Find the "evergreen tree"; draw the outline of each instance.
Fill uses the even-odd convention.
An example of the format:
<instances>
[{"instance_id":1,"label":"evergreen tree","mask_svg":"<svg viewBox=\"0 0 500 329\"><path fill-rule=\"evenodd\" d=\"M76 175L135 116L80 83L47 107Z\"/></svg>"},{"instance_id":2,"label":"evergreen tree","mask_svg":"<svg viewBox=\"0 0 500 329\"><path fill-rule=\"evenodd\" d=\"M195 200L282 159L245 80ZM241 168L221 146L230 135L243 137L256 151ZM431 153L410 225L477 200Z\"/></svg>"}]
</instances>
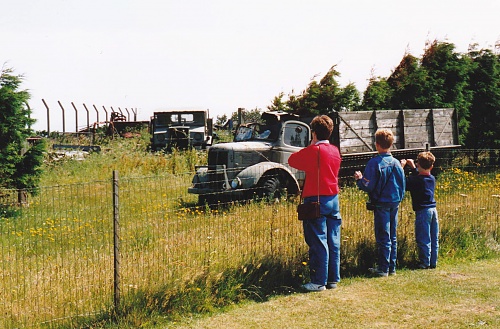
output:
<instances>
[{"instance_id":1,"label":"evergreen tree","mask_svg":"<svg viewBox=\"0 0 500 329\"><path fill-rule=\"evenodd\" d=\"M371 77L369 81L368 85L363 95L363 99L360 109L369 111L376 110L387 110L391 109L391 100L393 95L393 91L388 83L386 78L378 77Z\"/></svg>"},{"instance_id":2,"label":"evergreen tree","mask_svg":"<svg viewBox=\"0 0 500 329\"><path fill-rule=\"evenodd\" d=\"M30 125L36 121L29 117L30 111L27 105L30 96L28 92L18 90L23 77L12 74L12 69L2 69L0 76L0 188L30 189L38 185L41 172L41 167L45 145L43 141L36 143L30 148L26 139L32 135L32 131Z\"/></svg>"},{"instance_id":3,"label":"evergreen tree","mask_svg":"<svg viewBox=\"0 0 500 329\"><path fill-rule=\"evenodd\" d=\"M472 67L470 58L462 55L454 51L455 46L450 43L434 41L427 47L422 58L421 65L425 78L421 83L421 93L417 98L417 103L423 108L456 108L459 119L458 123L460 135L460 142L463 143L468 132L469 124L470 109L472 98L472 91L469 87L469 77Z\"/></svg>"},{"instance_id":4,"label":"evergreen tree","mask_svg":"<svg viewBox=\"0 0 500 329\"><path fill-rule=\"evenodd\" d=\"M424 54L420 60L407 52L387 80L381 78L371 79L363 98L362 110L385 109L418 109L441 108L454 108L458 111L459 122L460 142L463 143L468 132L470 107L472 98L472 93L468 85L469 74L472 67L470 59L454 51L454 44L443 42L434 41L427 44Z\"/></svg>"},{"instance_id":5,"label":"evergreen tree","mask_svg":"<svg viewBox=\"0 0 500 329\"><path fill-rule=\"evenodd\" d=\"M421 108L421 105L419 101L419 97L421 94L422 85L425 80L425 75L420 68L419 59L410 54L405 54L401 61L387 80L387 84L392 88L392 96L390 102L390 109L410 109Z\"/></svg>"},{"instance_id":6,"label":"evergreen tree","mask_svg":"<svg viewBox=\"0 0 500 329\"><path fill-rule=\"evenodd\" d=\"M340 75L333 66L319 82L314 79L300 95L291 95L283 107L282 94L274 99L272 108L284 108L288 111L304 116L311 116L326 113L332 110L367 110L455 108L458 114L459 143L472 148L496 148L500 146L500 62L499 55L490 50L470 50L468 54L457 53L453 44L435 40L426 44L422 58L418 58L408 53L404 55L401 61L388 78L380 77L372 77L363 95L363 100L360 105L360 95L352 83L345 88L341 88L336 80Z\"/></svg>"},{"instance_id":7,"label":"evergreen tree","mask_svg":"<svg viewBox=\"0 0 500 329\"><path fill-rule=\"evenodd\" d=\"M469 89L473 92L473 96L470 111L471 115L470 120L470 131L466 140L466 146L472 148L479 149L496 148L500 148L500 55L496 55L490 50L486 49L477 50L471 49L468 54L473 63L473 69L470 75Z\"/></svg>"},{"instance_id":8,"label":"evergreen tree","mask_svg":"<svg viewBox=\"0 0 500 329\"><path fill-rule=\"evenodd\" d=\"M272 105L267 106L267 109L270 111L285 111L285 112L289 110L288 105L283 101L284 93L282 92L277 96L275 96L271 104Z\"/></svg>"},{"instance_id":9,"label":"evergreen tree","mask_svg":"<svg viewBox=\"0 0 500 329\"><path fill-rule=\"evenodd\" d=\"M300 96L291 95L286 103L288 111L303 116L314 116L320 114L325 114L334 110L339 111L356 110L360 104L360 93L353 84L349 84L343 89L336 80L340 75L333 65L327 73L319 82L313 79L307 88Z\"/></svg>"}]
</instances>

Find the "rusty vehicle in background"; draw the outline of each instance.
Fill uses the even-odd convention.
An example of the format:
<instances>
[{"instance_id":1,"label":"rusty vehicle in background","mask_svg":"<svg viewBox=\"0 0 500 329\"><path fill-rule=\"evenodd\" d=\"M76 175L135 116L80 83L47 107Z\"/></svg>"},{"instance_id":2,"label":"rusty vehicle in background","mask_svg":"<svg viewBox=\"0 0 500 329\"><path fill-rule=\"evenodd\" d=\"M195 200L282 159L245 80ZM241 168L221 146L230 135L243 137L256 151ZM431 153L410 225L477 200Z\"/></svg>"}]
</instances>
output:
<instances>
[{"instance_id":1,"label":"rusty vehicle in background","mask_svg":"<svg viewBox=\"0 0 500 329\"><path fill-rule=\"evenodd\" d=\"M149 129L151 136L151 142L150 147L152 151L157 151L164 150L168 152L175 148L180 149L194 148L204 150L212 145L213 137L213 127L212 120L209 116L208 110L173 110L171 111L154 112L150 122Z\"/></svg>"}]
</instances>

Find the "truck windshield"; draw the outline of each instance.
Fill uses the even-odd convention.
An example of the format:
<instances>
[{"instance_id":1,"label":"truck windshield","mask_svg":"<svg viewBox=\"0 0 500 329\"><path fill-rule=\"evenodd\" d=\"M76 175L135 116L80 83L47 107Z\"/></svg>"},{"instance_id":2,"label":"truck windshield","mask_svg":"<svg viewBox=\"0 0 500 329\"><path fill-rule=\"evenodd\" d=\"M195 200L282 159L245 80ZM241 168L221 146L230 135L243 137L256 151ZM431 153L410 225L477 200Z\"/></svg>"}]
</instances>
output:
<instances>
[{"instance_id":1,"label":"truck windshield","mask_svg":"<svg viewBox=\"0 0 500 329\"><path fill-rule=\"evenodd\" d=\"M238 142L238 141L261 140L271 140L275 138L275 137L271 135L271 129L266 126L261 125L257 123L252 124L238 127L237 132L236 130L234 141Z\"/></svg>"},{"instance_id":2,"label":"truck windshield","mask_svg":"<svg viewBox=\"0 0 500 329\"><path fill-rule=\"evenodd\" d=\"M205 112L164 112L162 113L156 113L155 115L156 125L159 126L182 125L198 125L203 126L205 123Z\"/></svg>"}]
</instances>

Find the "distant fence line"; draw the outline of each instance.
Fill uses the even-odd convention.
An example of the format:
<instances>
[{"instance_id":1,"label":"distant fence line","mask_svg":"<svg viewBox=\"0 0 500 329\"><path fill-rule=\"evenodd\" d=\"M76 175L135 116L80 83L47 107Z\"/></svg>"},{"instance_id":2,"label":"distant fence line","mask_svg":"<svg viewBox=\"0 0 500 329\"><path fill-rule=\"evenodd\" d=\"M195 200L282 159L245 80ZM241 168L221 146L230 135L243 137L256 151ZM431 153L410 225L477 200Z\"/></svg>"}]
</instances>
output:
<instances>
[{"instance_id":1,"label":"distant fence line","mask_svg":"<svg viewBox=\"0 0 500 329\"><path fill-rule=\"evenodd\" d=\"M115 172L111 180L39 188L27 197L27 206L18 208L7 206L16 202L18 191L1 191L0 197L0 232L0 328L71 326L80 318L112 313L142 292L163 291L207 274L216 276L235 266L260 263L264 258L277 259L282 267L293 269L307 259L301 224L296 218L296 202L254 203L213 210L196 205L197 197L186 193L194 173L133 178L119 178ZM472 195L482 187L471 179L465 185L443 186L438 195L438 208L445 227L454 223L443 219L454 217L457 212L470 213L470 227L486 225L495 232L499 232L500 220L500 192L490 189L478 195ZM360 264L356 258L360 242L372 241L373 229L371 220L359 220L372 217L365 209L365 196L354 188L344 188L341 194L341 210L343 221L342 261L344 267L348 264ZM399 232L401 249L412 243L413 215L408 196L401 206ZM500 183L499 165L486 164L490 161L469 151L454 156L467 158L465 168L479 168L496 172ZM457 204L451 198L462 191L470 195ZM481 196L481 209L475 209L473 201ZM450 158L450 168L456 165Z\"/></svg>"},{"instance_id":2,"label":"distant fence line","mask_svg":"<svg viewBox=\"0 0 500 329\"><path fill-rule=\"evenodd\" d=\"M103 122L109 122L113 113L118 113L123 116L129 121L137 121L137 108L126 108L116 107L117 111L110 105L108 109L103 104L102 109L105 115L104 118L100 116L101 108L93 104L92 107L88 106L88 108L86 103L82 103L83 109L86 115L86 126L79 126L79 107L73 102L71 102L71 107L75 114L74 117L75 120L74 133L78 133L83 130L90 131L94 122L100 123L102 119L106 120ZM60 111L62 126L62 132L64 135L67 131L66 128L66 109L60 101L57 101ZM46 109L47 129L47 133L49 136L51 132L51 109L44 98L42 102ZM91 121L91 116L95 111L95 120Z\"/></svg>"}]
</instances>

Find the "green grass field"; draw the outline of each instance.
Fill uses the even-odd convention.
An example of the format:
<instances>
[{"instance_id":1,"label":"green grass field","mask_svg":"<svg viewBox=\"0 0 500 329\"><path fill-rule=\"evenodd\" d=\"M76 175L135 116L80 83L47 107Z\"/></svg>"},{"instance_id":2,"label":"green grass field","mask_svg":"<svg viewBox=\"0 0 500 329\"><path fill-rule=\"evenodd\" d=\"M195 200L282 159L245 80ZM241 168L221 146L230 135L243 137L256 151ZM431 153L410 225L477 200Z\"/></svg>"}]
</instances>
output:
<instances>
[{"instance_id":1,"label":"green grass field","mask_svg":"<svg viewBox=\"0 0 500 329\"><path fill-rule=\"evenodd\" d=\"M8 327L33 326L71 328L156 328L181 324L210 328L219 324L190 323L187 319L223 318L226 310L235 308L226 314L235 314L246 307L269 306L253 317L260 327L283 327L267 311L279 312L279 301L293 306L281 321L297 328L303 327L307 319L322 311L316 304L324 299L325 309L337 315L333 318L319 317L315 326L331 324L335 317L346 318L341 327L387 324L392 319L402 321L405 317L395 304L415 303L414 308L421 308L419 301L430 302L430 298L418 295L420 286L425 292L427 283L421 279L428 276L437 300L453 295L453 282L439 279L447 268L458 270L467 264L494 264L500 252L500 174L491 171L482 174L456 169L445 170L440 176L436 193L441 226L440 267L435 271L424 272L410 271L416 261L413 227L413 215L408 196L401 205L398 244L400 275L385 281L365 279L366 269L373 265L375 246L373 235L372 213L365 210L365 195L352 186L343 186L340 197L343 220L341 262L343 281L338 290L317 296L297 293L299 285L307 279L307 251L295 210L297 200L269 204L256 202L217 209L196 206L196 196L186 194L195 165L206 163L206 153L196 151L153 154L146 152L147 138L106 141L101 154L92 154L84 161L47 161L40 191L30 199L30 207L0 216L1 244L0 291L4 292L0 313L12 316L2 323ZM113 311L113 267L111 181L113 169L120 173L121 305ZM349 307L334 311L335 306L350 301L358 293L360 305L352 305L357 317L348 319ZM250 322L240 324L235 318L235 328L258 326ZM440 289L449 283L450 291L443 296ZM303 301L307 309L294 314ZM427 327L427 322L415 322L417 327ZM491 316L476 320L491 323ZM271 325L257 321L266 317ZM417 312L408 321L417 319L421 313ZM439 308L443 301L438 301L431 307ZM444 325L443 319L437 319L436 325ZM397 322L394 327L404 327L403 322ZM365 307L372 317L362 314ZM342 300L327 300L328 296Z\"/></svg>"}]
</instances>

